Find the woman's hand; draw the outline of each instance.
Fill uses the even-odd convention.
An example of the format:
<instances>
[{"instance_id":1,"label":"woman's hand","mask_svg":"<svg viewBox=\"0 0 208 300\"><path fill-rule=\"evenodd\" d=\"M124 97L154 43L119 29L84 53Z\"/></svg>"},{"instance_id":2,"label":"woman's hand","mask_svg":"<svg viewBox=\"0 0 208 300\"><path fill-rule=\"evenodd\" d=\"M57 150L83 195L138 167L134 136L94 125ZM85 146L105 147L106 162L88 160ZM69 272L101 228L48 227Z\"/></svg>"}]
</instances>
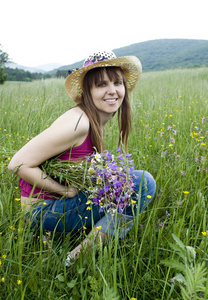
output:
<instances>
[{"instance_id":1,"label":"woman's hand","mask_svg":"<svg viewBox=\"0 0 208 300\"><path fill-rule=\"evenodd\" d=\"M76 196L79 192L80 191L72 186L68 187L70 188L66 188L66 190L62 193L61 193L64 197L68 198L72 198Z\"/></svg>"}]
</instances>

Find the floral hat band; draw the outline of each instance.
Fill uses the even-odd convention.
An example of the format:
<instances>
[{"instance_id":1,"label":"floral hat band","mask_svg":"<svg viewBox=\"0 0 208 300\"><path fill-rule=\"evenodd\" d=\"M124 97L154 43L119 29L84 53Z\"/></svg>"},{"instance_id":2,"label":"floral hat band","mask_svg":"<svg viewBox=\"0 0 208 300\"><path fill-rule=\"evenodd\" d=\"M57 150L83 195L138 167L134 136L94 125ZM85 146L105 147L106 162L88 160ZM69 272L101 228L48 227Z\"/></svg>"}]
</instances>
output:
<instances>
[{"instance_id":1,"label":"floral hat band","mask_svg":"<svg viewBox=\"0 0 208 300\"><path fill-rule=\"evenodd\" d=\"M68 76L65 82L65 88L68 94L74 101L78 103L81 101L83 82L85 76L88 71L94 68L104 67L108 67L113 66L121 68L126 78L128 91L131 92L135 87L141 75L142 71L142 66L140 61L137 57L133 56L116 57L116 55L111 51L103 51L94 53L85 59L84 63L82 68L74 71Z\"/></svg>"},{"instance_id":2,"label":"floral hat band","mask_svg":"<svg viewBox=\"0 0 208 300\"><path fill-rule=\"evenodd\" d=\"M115 54L112 51L108 52L104 51L102 52L94 53L94 54L89 56L89 57L85 59L83 66L85 67L92 64L97 62L111 59L116 58Z\"/></svg>"}]
</instances>

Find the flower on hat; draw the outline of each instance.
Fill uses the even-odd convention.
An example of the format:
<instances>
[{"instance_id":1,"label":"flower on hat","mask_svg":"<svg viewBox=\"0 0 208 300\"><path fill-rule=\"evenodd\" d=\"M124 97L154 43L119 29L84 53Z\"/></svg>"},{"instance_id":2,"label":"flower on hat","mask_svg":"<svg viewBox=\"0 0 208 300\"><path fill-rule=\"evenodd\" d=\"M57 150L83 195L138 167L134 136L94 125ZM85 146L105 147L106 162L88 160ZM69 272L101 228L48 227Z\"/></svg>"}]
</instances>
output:
<instances>
[{"instance_id":1,"label":"flower on hat","mask_svg":"<svg viewBox=\"0 0 208 300\"><path fill-rule=\"evenodd\" d=\"M97 62L106 60L114 58L116 58L115 54L112 51L108 52L104 51L102 52L98 52L91 55L87 58L85 60L83 66L85 67L92 64Z\"/></svg>"}]
</instances>

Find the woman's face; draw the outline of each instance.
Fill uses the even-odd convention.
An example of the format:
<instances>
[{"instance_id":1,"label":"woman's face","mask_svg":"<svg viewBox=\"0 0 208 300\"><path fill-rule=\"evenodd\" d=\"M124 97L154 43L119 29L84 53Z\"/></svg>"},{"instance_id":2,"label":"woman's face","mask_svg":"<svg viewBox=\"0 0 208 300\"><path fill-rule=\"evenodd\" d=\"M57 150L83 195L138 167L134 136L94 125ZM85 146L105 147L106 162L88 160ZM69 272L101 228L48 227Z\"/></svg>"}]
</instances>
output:
<instances>
[{"instance_id":1,"label":"woman's face","mask_svg":"<svg viewBox=\"0 0 208 300\"><path fill-rule=\"evenodd\" d=\"M95 83L94 82L90 90L91 94L94 104L98 110L99 114L105 115L109 115L110 116L118 110L122 103L125 95L125 88L121 71L119 70L116 71L117 75L117 79L112 79L110 80L107 74L106 70L104 70L102 78Z\"/></svg>"}]
</instances>

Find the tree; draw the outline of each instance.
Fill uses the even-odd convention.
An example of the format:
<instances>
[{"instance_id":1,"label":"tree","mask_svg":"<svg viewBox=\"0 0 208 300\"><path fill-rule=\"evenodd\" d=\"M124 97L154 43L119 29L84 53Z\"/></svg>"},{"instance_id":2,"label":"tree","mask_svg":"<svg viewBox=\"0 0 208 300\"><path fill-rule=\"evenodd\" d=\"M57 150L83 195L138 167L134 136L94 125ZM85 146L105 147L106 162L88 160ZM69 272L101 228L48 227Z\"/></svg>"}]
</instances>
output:
<instances>
[{"instance_id":1,"label":"tree","mask_svg":"<svg viewBox=\"0 0 208 300\"><path fill-rule=\"evenodd\" d=\"M7 77L7 75L4 71L4 66L6 62L7 62L9 58L7 53L2 51L0 48L0 84L2 84L6 81ZM0 46L1 48L1 43Z\"/></svg>"}]
</instances>

